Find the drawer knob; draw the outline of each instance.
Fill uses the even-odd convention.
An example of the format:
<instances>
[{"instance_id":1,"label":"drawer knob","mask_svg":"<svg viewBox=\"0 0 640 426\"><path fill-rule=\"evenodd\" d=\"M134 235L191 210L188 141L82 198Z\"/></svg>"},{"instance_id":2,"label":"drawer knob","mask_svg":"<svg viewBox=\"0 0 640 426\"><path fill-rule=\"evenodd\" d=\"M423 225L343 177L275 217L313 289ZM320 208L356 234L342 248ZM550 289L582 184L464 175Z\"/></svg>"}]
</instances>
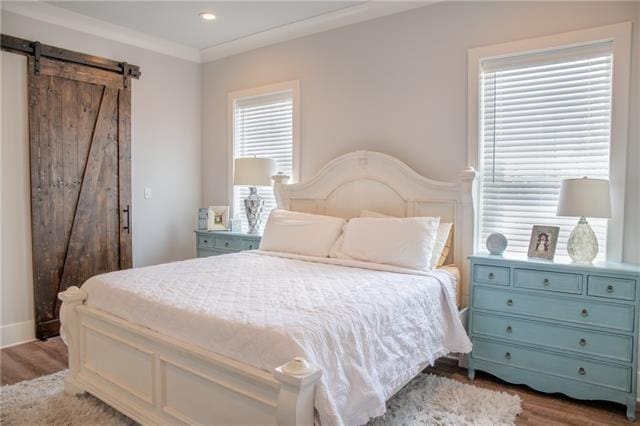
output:
<instances>
[{"instance_id":1,"label":"drawer knob","mask_svg":"<svg viewBox=\"0 0 640 426\"><path fill-rule=\"evenodd\" d=\"M227 242L225 242L225 247L228 247L229 245L229 243Z\"/></svg>"},{"instance_id":2,"label":"drawer knob","mask_svg":"<svg viewBox=\"0 0 640 426\"><path fill-rule=\"evenodd\" d=\"M607 292L609 293L613 293L614 291L614 287L612 285L608 285L606 289Z\"/></svg>"},{"instance_id":3,"label":"drawer knob","mask_svg":"<svg viewBox=\"0 0 640 426\"><path fill-rule=\"evenodd\" d=\"M580 375L584 375L586 374L586 370L582 367L581 366L578 370L578 371Z\"/></svg>"},{"instance_id":4,"label":"drawer knob","mask_svg":"<svg viewBox=\"0 0 640 426\"><path fill-rule=\"evenodd\" d=\"M207 241L206 239L202 241L206 244L208 243L208 240Z\"/></svg>"},{"instance_id":5,"label":"drawer knob","mask_svg":"<svg viewBox=\"0 0 640 426\"><path fill-rule=\"evenodd\" d=\"M512 299L507 299L509 300L505 303L509 306L512 306L513 304L513 303Z\"/></svg>"},{"instance_id":6,"label":"drawer knob","mask_svg":"<svg viewBox=\"0 0 640 426\"><path fill-rule=\"evenodd\" d=\"M508 333L512 333L512 328L511 326L507 326L506 328L506 332Z\"/></svg>"},{"instance_id":7,"label":"drawer knob","mask_svg":"<svg viewBox=\"0 0 640 426\"><path fill-rule=\"evenodd\" d=\"M588 316L588 310L586 309L582 309L581 314L581 316L586 317Z\"/></svg>"},{"instance_id":8,"label":"drawer knob","mask_svg":"<svg viewBox=\"0 0 640 426\"><path fill-rule=\"evenodd\" d=\"M511 355L510 352L506 352L505 355L505 359L509 360L511 359Z\"/></svg>"},{"instance_id":9,"label":"drawer knob","mask_svg":"<svg viewBox=\"0 0 640 426\"><path fill-rule=\"evenodd\" d=\"M249 249L253 249L253 245L249 245Z\"/></svg>"},{"instance_id":10,"label":"drawer knob","mask_svg":"<svg viewBox=\"0 0 640 426\"><path fill-rule=\"evenodd\" d=\"M545 278L543 282L544 284L544 286L549 286L550 284L550 282L548 278Z\"/></svg>"},{"instance_id":11,"label":"drawer knob","mask_svg":"<svg viewBox=\"0 0 640 426\"><path fill-rule=\"evenodd\" d=\"M495 277L494 273L490 272L492 273L489 273L488 278L491 280L493 280Z\"/></svg>"},{"instance_id":12,"label":"drawer knob","mask_svg":"<svg viewBox=\"0 0 640 426\"><path fill-rule=\"evenodd\" d=\"M582 338L579 341L579 345L583 347L586 346L587 342L586 339Z\"/></svg>"}]
</instances>

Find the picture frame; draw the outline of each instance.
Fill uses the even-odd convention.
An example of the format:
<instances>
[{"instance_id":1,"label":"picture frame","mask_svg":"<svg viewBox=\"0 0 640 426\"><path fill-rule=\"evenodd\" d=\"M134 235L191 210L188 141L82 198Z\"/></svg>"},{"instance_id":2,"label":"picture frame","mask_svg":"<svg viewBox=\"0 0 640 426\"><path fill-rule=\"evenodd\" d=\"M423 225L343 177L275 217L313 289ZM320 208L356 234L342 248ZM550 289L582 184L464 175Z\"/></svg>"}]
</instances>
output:
<instances>
[{"instance_id":1,"label":"picture frame","mask_svg":"<svg viewBox=\"0 0 640 426\"><path fill-rule=\"evenodd\" d=\"M220 230L229 230L229 205L226 206L211 206L208 208L207 227L207 231Z\"/></svg>"},{"instance_id":2,"label":"picture frame","mask_svg":"<svg viewBox=\"0 0 640 426\"><path fill-rule=\"evenodd\" d=\"M528 251L528 257L533 258L538 258L551 261L554 259L558 238L560 228L557 226L537 225L533 225Z\"/></svg>"},{"instance_id":3,"label":"picture frame","mask_svg":"<svg viewBox=\"0 0 640 426\"><path fill-rule=\"evenodd\" d=\"M197 226L198 231L206 231L208 227L208 211L209 211L208 207L202 207L204 208L199 208L198 223L198 228Z\"/></svg>"}]
</instances>

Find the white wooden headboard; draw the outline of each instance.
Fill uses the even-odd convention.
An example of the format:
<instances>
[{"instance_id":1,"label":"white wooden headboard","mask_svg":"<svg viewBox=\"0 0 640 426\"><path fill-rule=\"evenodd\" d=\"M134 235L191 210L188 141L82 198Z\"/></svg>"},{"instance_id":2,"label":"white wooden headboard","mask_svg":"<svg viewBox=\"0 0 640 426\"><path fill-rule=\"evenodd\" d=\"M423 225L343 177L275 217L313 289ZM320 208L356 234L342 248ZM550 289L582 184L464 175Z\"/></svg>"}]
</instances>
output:
<instances>
[{"instance_id":1,"label":"white wooden headboard","mask_svg":"<svg viewBox=\"0 0 640 426\"><path fill-rule=\"evenodd\" d=\"M389 155L371 151L356 151L336 158L328 163L313 177L304 183L286 184L277 178L274 190L278 206L283 209L348 218L357 217L362 210L371 210L399 217L424 216L439 216L442 222L454 222L454 239L451 262L455 263L461 270L462 304L467 305L469 274L467 257L472 254L474 243L474 190L476 171L470 168L460 173L458 182L445 182L432 180L418 174L403 162Z\"/></svg>"}]
</instances>

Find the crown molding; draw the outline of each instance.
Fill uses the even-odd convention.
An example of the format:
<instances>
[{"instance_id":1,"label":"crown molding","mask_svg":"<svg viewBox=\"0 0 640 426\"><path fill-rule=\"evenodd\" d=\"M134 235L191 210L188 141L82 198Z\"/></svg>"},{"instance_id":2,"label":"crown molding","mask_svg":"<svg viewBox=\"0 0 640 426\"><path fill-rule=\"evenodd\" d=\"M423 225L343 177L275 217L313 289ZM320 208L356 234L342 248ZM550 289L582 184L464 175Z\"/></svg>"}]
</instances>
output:
<instances>
[{"instance_id":1,"label":"crown molding","mask_svg":"<svg viewBox=\"0 0 640 426\"><path fill-rule=\"evenodd\" d=\"M199 49L153 36L118 25L97 19L39 1L26 1L22 2L0 3L1 9L10 12L30 18L89 34L110 40L194 62L202 62Z\"/></svg>"},{"instance_id":2,"label":"crown molding","mask_svg":"<svg viewBox=\"0 0 640 426\"><path fill-rule=\"evenodd\" d=\"M30 18L133 46L198 63L204 63L274 44L389 15L425 6L443 0L407 1L380 1L370 0L340 9L276 27L209 47L202 50L117 25L36 0L20 2L0 2L0 9Z\"/></svg>"},{"instance_id":3,"label":"crown molding","mask_svg":"<svg viewBox=\"0 0 640 426\"><path fill-rule=\"evenodd\" d=\"M380 1L369 0L365 2L287 24L229 41L201 50L201 62L206 63L262 47L310 35L393 14L428 5L442 0L430 1L412 1L408 2Z\"/></svg>"}]
</instances>

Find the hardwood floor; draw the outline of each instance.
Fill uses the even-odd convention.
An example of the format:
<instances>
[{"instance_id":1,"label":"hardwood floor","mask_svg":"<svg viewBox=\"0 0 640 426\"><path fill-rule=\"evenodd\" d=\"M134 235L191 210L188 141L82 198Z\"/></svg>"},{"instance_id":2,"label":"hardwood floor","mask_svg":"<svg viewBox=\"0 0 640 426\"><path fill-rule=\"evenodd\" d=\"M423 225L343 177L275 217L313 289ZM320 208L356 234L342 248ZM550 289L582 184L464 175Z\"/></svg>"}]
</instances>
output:
<instances>
[{"instance_id":1,"label":"hardwood floor","mask_svg":"<svg viewBox=\"0 0 640 426\"><path fill-rule=\"evenodd\" d=\"M472 382L466 378L466 370L457 366L453 360L444 359L437 362L435 367L427 369L432 373L465 383L469 383L479 387L518 394L523 402L523 411L517 421L517 425L543 425L547 426L564 425L588 426L593 425L622 425L632 423L626 420L624 407L613 403L576 401L561 395L550 395L537 392L525 386L508 384L488 374L477 372L476 379ZM52 338L45 342L38 341L0 350L0 368L2 385L15 383L55 372L65 368L67 364L67 350L60 338Z\"/></svg>"},{"instance_id":2,"label":"hardwood floor","mask_svg":"<svg viewBox=\"0 0 640 426\"><path fill-rule=\"evenodd\" d=\"M22 381L54 373L67 367L68 362L67 357L67 349L65 345L59 337L55 337L45 341L36 341L0 350L0 385L13 384Z\"/></svg>"}]
</instances>

